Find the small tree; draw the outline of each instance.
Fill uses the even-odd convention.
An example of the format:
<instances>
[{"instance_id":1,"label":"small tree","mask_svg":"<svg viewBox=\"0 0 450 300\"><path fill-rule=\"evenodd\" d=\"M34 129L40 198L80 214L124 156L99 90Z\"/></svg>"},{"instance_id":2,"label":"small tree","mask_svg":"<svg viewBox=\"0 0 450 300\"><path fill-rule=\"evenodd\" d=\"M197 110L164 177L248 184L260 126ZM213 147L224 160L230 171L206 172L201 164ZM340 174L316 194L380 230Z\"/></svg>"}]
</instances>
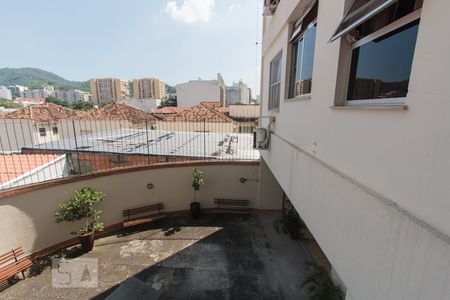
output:
<instances>
[{"instance_id":1,"label":"small tree","mask_svg":"<svg viewBox=\"0 0 450 300\"><path fill-rule=\"evenodd\" d=\"M311 298L313 300L344 300L344 293L341 287L333 282L332 278L324 268L320 266L315 263L308 263L310 270L309 274L306 277L302 284L302 288L305 288L307 293Z\"/></svg>"},{"instance_id":2,"label":"small tree","mask_svg":"<svg viewBox=\"0 0 450 300\"><path fill-rule=\"evenodd\" d=\"M200 186L204 184L203 173L202 171L196 168L193 168L193 177L192 186L194 190L194 203L196 200L196 191L200 190Z\"/></svg>"},{"instance_id":3,"label":"small tree","mask_svg":"<svg viewBox=\"0 0 450 300\"><path fill-rule=\"evenodd\" d=\"M84 219L84 225L81 226L78 232L72 230L71 234L83 235L95 231L102 231L104 228L103 224L100 220L101 211L96 208L99 203L104 200L106 194L89 187L85 187L75 191L75 195L71 198L60 203L55 212L56 223L60 223L64 221L73 222Z\"/></svg>"}]
</instances>

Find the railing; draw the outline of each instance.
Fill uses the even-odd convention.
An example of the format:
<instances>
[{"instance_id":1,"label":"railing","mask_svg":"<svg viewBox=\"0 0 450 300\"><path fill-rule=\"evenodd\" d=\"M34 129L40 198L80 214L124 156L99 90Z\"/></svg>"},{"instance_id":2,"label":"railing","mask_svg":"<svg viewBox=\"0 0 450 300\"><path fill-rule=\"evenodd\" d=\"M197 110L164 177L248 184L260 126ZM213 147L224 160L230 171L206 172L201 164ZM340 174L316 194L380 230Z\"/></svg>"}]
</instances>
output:
<instances>
[{"instance_id":1,"label":"railing","mask_svg":"<svg viewBox=\"0 0 450 300\"><path fill-rule=\"evenodd\" d=\"M228 160L259 160L259 151L252 149L253 141L252 131L256 123L256 119L252 117L230 122L211 122L205 119L194 122L184 122L148 121L136 123L120 120L59 120L50 122L22 119L0 119L0 190L61 178L84 175L116 169L183 161Z\"/></svg>"}]
</instances>

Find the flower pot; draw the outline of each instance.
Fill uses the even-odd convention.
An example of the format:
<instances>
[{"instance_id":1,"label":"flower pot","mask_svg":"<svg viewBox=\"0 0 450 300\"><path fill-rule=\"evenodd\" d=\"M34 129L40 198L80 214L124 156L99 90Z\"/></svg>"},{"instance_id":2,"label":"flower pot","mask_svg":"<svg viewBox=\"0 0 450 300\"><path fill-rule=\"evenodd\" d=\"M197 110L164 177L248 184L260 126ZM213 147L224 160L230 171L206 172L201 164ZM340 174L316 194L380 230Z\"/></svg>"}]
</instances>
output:
<instances>
[{"instance_id":1,"label":"flower pot","mask_svg":"<svg viewBox=\"0 0 450 300\"><path fill-rule=\"evenodd\" d=\"M200 203L198 202L192 202L190 206L191 212L191 217L194 219L198 219L200 216Z\"/></svg>"},{"instance_id":2,"label":"flower pot","mask_svg":"<svg viewBox=\"0 0 450 300\"><path fill-rule=\"evenodd\" d=\"M81 244L81 247L83 251L88 252L92 250L94 245L94 231L81 235L79 235L79 239Z\"/></svg>"}]
</instances>

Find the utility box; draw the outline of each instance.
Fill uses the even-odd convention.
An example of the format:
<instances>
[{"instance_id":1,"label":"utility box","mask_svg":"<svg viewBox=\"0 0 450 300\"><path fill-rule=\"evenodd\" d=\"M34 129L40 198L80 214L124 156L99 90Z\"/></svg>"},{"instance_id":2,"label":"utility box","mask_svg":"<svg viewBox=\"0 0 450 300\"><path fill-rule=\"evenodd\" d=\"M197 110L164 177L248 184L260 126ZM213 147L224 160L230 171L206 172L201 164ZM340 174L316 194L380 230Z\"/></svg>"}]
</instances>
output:
<instances>
[{"instance_id":1,"label":"utility box","mask_svg":"<svg viewBox=\"0 0 450 300\"><path fill-rule=\"evenodd\" d=\"M253 132L253 148L256 149L267 149L269 139L269 135L267 129L260 127L256 128L255 128Z\"/></svg>"}]
</instances>

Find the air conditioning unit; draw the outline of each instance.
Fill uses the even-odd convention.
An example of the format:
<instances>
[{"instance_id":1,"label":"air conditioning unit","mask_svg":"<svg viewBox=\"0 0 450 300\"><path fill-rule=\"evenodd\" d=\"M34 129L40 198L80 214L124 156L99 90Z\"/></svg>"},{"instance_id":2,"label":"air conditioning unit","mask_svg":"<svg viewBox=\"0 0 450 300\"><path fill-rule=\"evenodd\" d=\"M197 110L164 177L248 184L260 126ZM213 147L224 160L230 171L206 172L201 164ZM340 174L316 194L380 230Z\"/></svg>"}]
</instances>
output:
<instances>
[{"instance_id":1,"label":"air conditioning unit","mask_svg":"<svg viewBox=\"0 0 450 300\"><path fill-rule=\"evenodd\" d=\"M253 148L261 150L262 149L267 149L268 144L269 140L269 133L267 129L262 127L258 127L254 129L253 134Z\"/></svg>"},{"instance_id":2,"label":"air conditioning unit","mask_svg":"<svg viewBox=\"0 0 450 300\"><path fill-rule=\"evenodd\" d=\"M263 15L266 16L273 15L278 5L280 0L264 0L264 8Z\"/></svg>"}]
</instances>

